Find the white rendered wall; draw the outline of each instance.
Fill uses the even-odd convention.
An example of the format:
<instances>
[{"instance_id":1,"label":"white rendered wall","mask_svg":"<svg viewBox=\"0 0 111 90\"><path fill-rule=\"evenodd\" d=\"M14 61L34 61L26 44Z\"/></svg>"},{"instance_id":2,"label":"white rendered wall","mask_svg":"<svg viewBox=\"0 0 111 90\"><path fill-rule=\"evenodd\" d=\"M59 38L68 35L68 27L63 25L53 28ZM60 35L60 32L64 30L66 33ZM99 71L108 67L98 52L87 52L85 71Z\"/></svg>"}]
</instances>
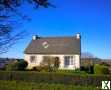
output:
<instances>
[{"instance_id":1,"label":"white rendered wall","mask_svg":"<svg viewBox=\"0 0 111 90\"><path fill-rule=\"evenodd\" d=\"M51 54L47 55L49 54L45 55L37 54L25 54L25 59L24 57L25 61L29 62L28 63L28 67L26 68L30 69L34 67L35 66L36 66L40 65L40 61L41 63L43 59L43 56L48 56L59 57L60 62L60 66L59 69L70 69L68 70L72 69L75 69L80 68L80 55L74 55L70 54L64 55L60 54L62 55L58 54L60 55L56 54L58 55L54 54L55 55ZM74 64L76 65L70 65L67 67L64 66L64 56L73 56L74 58ZM33 63L30 62L30 56L36 56L36 61Z\"/></svg>"}]
</instances>

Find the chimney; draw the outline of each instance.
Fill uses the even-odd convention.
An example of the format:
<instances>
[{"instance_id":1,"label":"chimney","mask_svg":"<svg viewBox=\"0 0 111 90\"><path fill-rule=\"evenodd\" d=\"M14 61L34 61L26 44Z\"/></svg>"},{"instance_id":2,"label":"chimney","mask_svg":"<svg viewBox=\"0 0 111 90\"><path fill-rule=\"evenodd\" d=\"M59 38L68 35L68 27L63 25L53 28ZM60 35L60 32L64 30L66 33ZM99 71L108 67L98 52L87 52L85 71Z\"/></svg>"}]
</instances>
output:
<instances>
[{"instance_id":1,"label":"chimney","mask_svg":"<svg viewBox=\"0 0 111 90\"><path fill-rule=\"evenodd\" d=\"M81 37L80 33L77 33L76 36L77 39L80 39Z\"/></svg>"},{"instance_id":2,"label":"chimney","mask_svg":"<svg viewBox=\"0 0 111 90\"><path fill-rule=\"evenodd\" d=\"M35 35L31 38L34 40L36 40L40 38L38 35Z\"/></svg>"}]
</instances>

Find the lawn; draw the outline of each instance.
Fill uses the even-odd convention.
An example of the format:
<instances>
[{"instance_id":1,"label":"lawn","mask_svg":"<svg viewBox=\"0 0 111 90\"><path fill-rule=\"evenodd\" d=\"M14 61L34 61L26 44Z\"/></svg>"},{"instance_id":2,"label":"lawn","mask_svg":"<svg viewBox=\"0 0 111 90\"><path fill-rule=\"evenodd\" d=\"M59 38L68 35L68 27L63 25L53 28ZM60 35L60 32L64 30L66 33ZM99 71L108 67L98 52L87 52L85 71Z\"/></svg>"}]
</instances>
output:
<instances>
[{"instance_id":1,"label":"lawn","mask_svg":"<svg viewBox=\"0 0 111 90\"><path fill-rule=\"evenodd\" d=\"M69 85L59 84L55 84L41 83L30 82L18 81L12 81L0 80L0 90L101 90L96 87L95 87L87 86L89 87L79 86Z\"/></svg>"}]
</instances>

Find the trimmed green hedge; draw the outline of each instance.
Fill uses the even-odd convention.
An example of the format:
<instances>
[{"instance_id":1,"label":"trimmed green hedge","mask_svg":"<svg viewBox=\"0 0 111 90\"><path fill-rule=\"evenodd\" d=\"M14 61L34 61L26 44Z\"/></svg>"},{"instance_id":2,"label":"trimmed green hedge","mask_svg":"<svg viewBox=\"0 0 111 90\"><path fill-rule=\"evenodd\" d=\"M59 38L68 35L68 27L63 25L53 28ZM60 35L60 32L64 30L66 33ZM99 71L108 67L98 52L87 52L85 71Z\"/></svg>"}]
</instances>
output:
<instances>
[{"instance_id":1,"label":"trimmed green hedge","mask_svg":"<svg viewBox=\"0 0 111 90\"><path fill-rule=\"evenodd\" d=\"M95 64L94 67L94 73L97 74L109 74L110 72L107 66L102 65L98 64Z\"/></svg>"},{"instance_id":2,"label":"trimmed green hedge","mask_svg":"<svg viewBox=\"0 0 111 90\"><path fill-rule=\"evenodd\" d=\"M100 90L101 88L102 87L98 87L88 86L89 87L81 86L69 85L59 84L55 84L41 83L30 82L18 81L10 81L0 80L0 90Z\"/></svg>"},{"instance_id":3,"label":"trimmed green hedge","mask_svg":"<svg viewBox=\"0 0 111 90\"><path fill-rule=\"evenodd\" d=\"M47 72L39 72L23 71L15 71L9 72L11 71L7 72L9 71L0 71L0 80L9 80L13 81L11 80L24 81L32 82L43 83L47 83L52 84L50 83L59 84L68 84L77 85L88 86L92 85L90 86L101 86L101 81L106 80L111 81L111 76L107 75L80 75L68 74L68 73L66 74L50 72L49 73Z\"/></svg>"}]
</instances>

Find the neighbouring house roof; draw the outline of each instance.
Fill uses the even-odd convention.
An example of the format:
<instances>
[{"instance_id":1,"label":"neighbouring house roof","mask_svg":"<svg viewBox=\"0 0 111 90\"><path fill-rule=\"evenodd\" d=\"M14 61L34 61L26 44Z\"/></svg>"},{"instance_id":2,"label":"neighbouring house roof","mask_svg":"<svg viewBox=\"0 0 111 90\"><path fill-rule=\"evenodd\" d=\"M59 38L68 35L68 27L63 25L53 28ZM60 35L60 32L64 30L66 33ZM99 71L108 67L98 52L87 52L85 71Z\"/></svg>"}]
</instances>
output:
<instances>
[{"instance_id":1,"label":"neighbouring house roof","mask_svg":"<svg viewBox=\"0 0 111 90\"><path fill-rule=\"evenodd\" d=\"M28 46L25 50L24 53L27 54L80 54L81 50L81 40L79 39L75 36L73 37L42 37L35 39L37 40L32 40Z\"/></svg>"}]
</instances>

